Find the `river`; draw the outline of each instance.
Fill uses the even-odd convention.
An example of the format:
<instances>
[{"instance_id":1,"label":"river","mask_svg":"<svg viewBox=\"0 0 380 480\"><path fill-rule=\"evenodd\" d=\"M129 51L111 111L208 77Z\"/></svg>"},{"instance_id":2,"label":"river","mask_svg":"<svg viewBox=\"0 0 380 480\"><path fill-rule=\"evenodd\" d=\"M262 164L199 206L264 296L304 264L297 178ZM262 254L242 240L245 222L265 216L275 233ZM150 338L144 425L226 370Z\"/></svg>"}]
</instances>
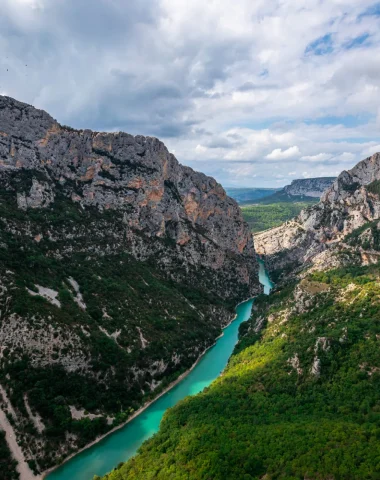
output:
<instances>
[{"instance_id":1,"label":"river","mask_svg":"<svg viewBox=\"0 0 380 480\"><path fill-rule=\"evenodd\" d=\"M219 376L225 367L237 341L239 325L250 317L253 300L247 300L236 307L236 319L224 330L222 335L213 347L209 349L192 371L174 387L154 402L140 414L122 428L114 432L89 448L80 453L49 474L45 479L50 480L92 480L94 475L103 475L110 471L121 462L125 461L134 455L142 443L158 431L161 420L165 411L176 404L185 397L199 393L215 379ZM264 268L264 262L260 261L259 279L264 286L264 293L269 294L272 284Z\"/></svg>"}]
</instances>

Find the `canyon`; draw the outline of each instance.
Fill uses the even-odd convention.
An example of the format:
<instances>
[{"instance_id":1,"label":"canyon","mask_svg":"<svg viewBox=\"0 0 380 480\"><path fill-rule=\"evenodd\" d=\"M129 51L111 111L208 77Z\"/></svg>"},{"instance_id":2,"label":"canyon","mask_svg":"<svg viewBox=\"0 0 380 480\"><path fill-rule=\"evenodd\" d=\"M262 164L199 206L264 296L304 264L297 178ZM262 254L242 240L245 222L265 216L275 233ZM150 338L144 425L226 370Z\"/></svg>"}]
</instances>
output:
<instances>
[{"instance_id":1,"label":"canyon","mask_svg":"<svg viewBox=\"0 0 380 480\"><path fill-rule=\"evenodd\" d=\"M4 412L14 409L13 428L26 462L35 476L60 462L66 457L127 420L144 403L153 399L193 364L205 349L210 346L233 317L235 304L261 292L252 237L236 203L214 179L180 164L159 139L121 133L101 133L62 126L47 113L8 97L0 96L0 382L5 392L0 405Z\"/></svg>"}]
</instances>

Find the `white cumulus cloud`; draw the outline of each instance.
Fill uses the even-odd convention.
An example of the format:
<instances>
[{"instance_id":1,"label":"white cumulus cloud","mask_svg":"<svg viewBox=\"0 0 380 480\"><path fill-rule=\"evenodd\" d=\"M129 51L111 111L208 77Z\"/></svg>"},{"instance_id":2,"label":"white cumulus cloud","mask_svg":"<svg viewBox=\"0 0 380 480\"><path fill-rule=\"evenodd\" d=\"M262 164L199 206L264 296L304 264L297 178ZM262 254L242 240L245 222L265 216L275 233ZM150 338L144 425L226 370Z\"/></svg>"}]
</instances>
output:
<instances>
[{"instance_id":1,"label":"white cumulus cloud","mask_svg":"<svg viewBox=\"0 0 380 480\"><path fill-rule=\"evenodd\" d=\"M277 160L293 158L296 156L300 155L300 151L298 147L299 146L292 146L287 149L283 150L280 148L274 149L270 154L266 155L266 158L272 160Z\"/></svg>"}]
</instances>

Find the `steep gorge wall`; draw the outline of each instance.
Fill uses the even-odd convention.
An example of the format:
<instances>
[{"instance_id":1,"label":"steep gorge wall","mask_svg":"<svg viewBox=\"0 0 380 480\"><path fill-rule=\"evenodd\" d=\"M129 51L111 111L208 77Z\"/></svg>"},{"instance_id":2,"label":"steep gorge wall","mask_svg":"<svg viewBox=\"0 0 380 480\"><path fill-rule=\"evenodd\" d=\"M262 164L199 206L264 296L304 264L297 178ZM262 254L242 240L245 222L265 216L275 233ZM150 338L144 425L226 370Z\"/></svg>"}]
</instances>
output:
<instances>
[{"instance_id":1,"label":"steep gorge wall","mask_svg":"<svg viewBox=\"0 0 380 480\"><path fill-rule=\"evenodd\" d=\"M82 207L94 207L101 211L111 210L123 213L124 230L130 242L130 250L141 259L157 254L154 239L166 240L172 244L170 250L174 253L176 263L180 258L184 263L211 269L213 278L211 284L206 284L209 290L227 297L247 297L258 291L257 268L251 235L235 201L228 197L222 187L212 178L181 165L158 139L121 133L99 133L88 130L78 131L61 126L46 113L6 97L0 97L0 181L3 188L7 188L9 175L15 175L16 171L26 170L37 173L29 190L17 191L18 204L20 208L44 208L54 204L57 188L61 189L65 196ZM172 261L169 251L167 257L159 259L165 267Z\"/></svg>"},{"instance_id":2,"label":"steep gorge wall","mask_svg":"<svg viewBox=\"0 0 380 480\"><path fill-rule=\"evenodd\" d=\"M322 266L335 266L356 261L360 262L360 258L353 258L358 252L348 247L344 242L345 237L357 229L368 223L380 218L380 200L376 183L380 178L380 154L377 153L360 162L351 170L342 172L334 182L323 194L319 203L302 211L298 217L285 223L281 226L255 235L255 243L257 252L265 257L271 272L291 272L307 263Z\"/></svg>"},{"instance_id":3,"label":"steep gorge wall","mask_svg":"<svg viewBox=\"0 0 380 480\"><path fill-rule=\"evenodd\" d=\"M15 434L35 472L40 472L125 420L138 408L189 367L216 338L233 317L235 303L261 292L252 237L237 205L214 179L181 165L159 139L120 133L100 133L61 126L45 112L7 97L0 97L0 380L15 412ZM35 428L34 419L39 417L44 426L41 431Z\"/></svg>"}]
</instances>

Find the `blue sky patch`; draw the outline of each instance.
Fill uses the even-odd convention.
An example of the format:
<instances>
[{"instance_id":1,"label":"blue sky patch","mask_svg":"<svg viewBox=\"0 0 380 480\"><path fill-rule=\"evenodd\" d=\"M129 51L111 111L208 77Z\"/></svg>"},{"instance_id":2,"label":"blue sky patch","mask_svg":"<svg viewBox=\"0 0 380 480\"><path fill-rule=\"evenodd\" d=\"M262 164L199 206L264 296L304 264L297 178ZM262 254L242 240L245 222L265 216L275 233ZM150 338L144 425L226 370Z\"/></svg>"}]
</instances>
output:
<instances>
[{"instance_id":1,"label":"blue sky patch","mask_svg":"<svg viewBox=\"0 0 380 480\"><path fill-rule=\"evenodd\" d=\"M333 34L329 33L315 40L308 45L305 50L305 54L324 55L331 53L332 53L333 49L333 44L332 35Z\"/></svg>"},{"instance_id":2,"label":"blue sky patch","mask_svg":"<svg viewBox=\"0 0 380 480\"><path fill-rule=\"evenodd\" d=\"M335 116L327 116L321 117L314 119L307 119L304 123L309 125L314 124L326 126L338 125L342 125L348 128L359 127L357 126L366 125L372 118L373 120L374 116L370 114L364 114L360 115Z\"/></svg>"},{"instance_id":3,"label":"blue sky patch","mask_svg":"<svg viewBox=\"0 0 380 480\"><path fill-rule=\"evenodd\" d=\"M366 16L380 16L380 3L375 3L364 11L363 13L359 15L359 18Z\"/></svg>"},{"instance_id":4,"label":"blue sky patch","mask_svg":"<svg viewBox=\"0 0 380 480\"><path fill-rule=\"evenodd\" d=\"M366 43L367 39L371 36L367 33L365 33L353 39L352 39L342 46L347 50L362 46L362 45Z\"/></svg>"}]
</instances>

